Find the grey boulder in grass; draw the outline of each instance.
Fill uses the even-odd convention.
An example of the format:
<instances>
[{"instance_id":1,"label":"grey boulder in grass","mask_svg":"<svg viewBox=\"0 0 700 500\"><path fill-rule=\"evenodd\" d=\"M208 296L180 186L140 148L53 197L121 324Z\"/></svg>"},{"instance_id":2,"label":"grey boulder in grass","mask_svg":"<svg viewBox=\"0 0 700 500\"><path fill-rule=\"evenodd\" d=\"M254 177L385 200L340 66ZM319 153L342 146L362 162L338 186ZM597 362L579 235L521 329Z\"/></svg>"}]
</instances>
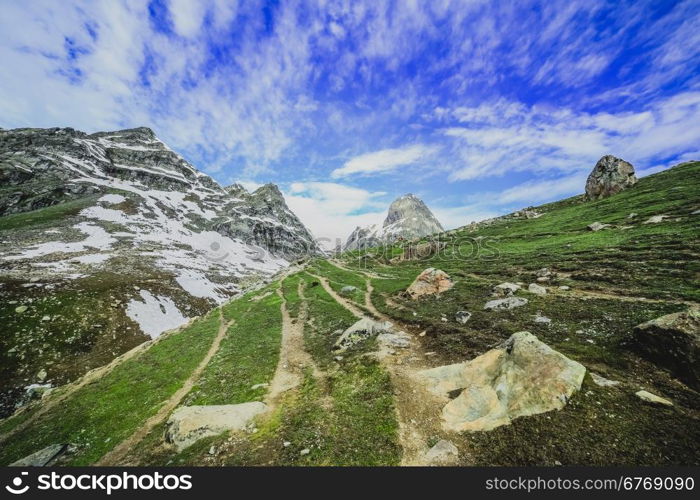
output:
<instances>
[{"instance_id":1,"label":"grey boulder in grass","mask_svg":"<svg viewBox=\"0 0 700 500\"><path fill-rule=\"evenodd\" d=\"M630 163L626 161L611 155L605 155L598 161L587 179L585 189L587 200L598 200L618 193L623 190L628 188L637 182L634 168Z\"/></svg>"},{"instance_id":2,"label":"grey boulder in grass","mask_svg":"<svg viewBox=\"0 0 700 500\"><path fill-rule=\"evenodd\" d=\"M458 432L467 431L488 431L500 426L510 424L513 419L542 413L563 408L574 393L580 389L586 370L584 366L549 347L530 333L523 331L514 334L501 345L470 361L426 370L420 373L430 390L436 394L446 396L453 391L461 390L460 395L445 405L442 411L443 428L448 431Z\"/></svg>"}]
</instances>

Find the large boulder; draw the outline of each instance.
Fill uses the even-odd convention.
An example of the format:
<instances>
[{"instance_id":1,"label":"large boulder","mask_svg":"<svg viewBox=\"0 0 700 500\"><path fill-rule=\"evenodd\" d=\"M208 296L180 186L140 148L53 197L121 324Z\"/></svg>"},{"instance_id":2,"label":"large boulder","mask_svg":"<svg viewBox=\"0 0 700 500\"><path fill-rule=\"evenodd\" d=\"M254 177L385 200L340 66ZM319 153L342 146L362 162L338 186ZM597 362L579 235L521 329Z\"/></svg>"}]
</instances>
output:
<instances>
[{"instance_id":1,"label":"large boulder","mask_svg":"<svg viewBox=\"0 0 700 500\"><path fill-rule=\"evenodd\" d=\"M587 179L585 188L587 200L598 200L615 194L635 184L637 180L633 166L629 163L621 159L611 155L606 155L599 160L590 174Z\"/></svg>"},{"instance_id":2,"label":"large boulder","mask_svg":"<svg viewBox=\"0 0 700 500\"><path fill-rule=\"evenodd\" d=\"M648 359L668 369L678 377L696 389L700 389L700 309L694 308L686 311L666 315L636 326L633 331L634 337L633 348Z\"/></svg>"},{"instance_id":3,"label":"large boulder","mask_svg":"<svg viewBox=\"0 0 700 500\"><path fill-rule=\"evenodd\" d=\"M227 431L244 430L254 417L266 411L267 407L264 403L256 401L231 405L191 406L180 407L172 413L167 422L166 441L174 444L179 452L203 438L220 434Z\"/></svg>"},{"instance_id":4,"label":"large boulder","mask_svg":"<svg viewBox=\"0 0 700 500\"><path fill-rule=\"evenodd\" d=\"M487 431L509 423L515 418L543 413L564 407L573 393L580 389L586 370L583 365L570 359L546 345L529 332L517 332L498 347L468 362L440 367L420 372L433 392L445 396L454 391L461 390L459 396L449 402L442 410L443 427L449 431Z\"/></svg>"},{"instance_id":5,"label":"large boulder","mask_svg":"<svg viewBox=\"0 0 700 500\"><path fill-rule=\"evenodd\" d=\"M351 347L372 337L387 333L392 333L393 329L393 323L386 321L376 321L370 318L365 317L357 321L343 332L336 342L333 349L336 351L343 351Z\"/></svg>"},{"instance_id":6,"label":"large boulder","mask_svg":"<svg viewBox=\"0 0 700 500\"><path fill-rule=\"evenodd\" d=\"M438 294L450 289L455 285L449 275L443 271L433 268L428 268L418 275L414 281L405 292L414 299L424 296Z\"/></svg>"}]
</instances>

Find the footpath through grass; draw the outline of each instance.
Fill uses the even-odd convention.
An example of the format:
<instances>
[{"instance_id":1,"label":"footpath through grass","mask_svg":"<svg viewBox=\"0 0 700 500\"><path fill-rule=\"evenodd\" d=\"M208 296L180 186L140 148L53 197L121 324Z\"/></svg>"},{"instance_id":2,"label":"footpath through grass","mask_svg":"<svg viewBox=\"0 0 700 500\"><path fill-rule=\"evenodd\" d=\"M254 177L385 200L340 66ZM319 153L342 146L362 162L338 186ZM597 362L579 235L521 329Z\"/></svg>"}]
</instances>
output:
<instances>
[{"instance_id":1,"label":"footpath through grass","mask_svg":"<svg viewBox=\"0 0 700 500\"><path fill-rule=\"evenodd\" d=\"M0 464L6 465L53 444L70 443L77 448L71 459L70 465L87 465L96 461L129 435L150 416L156 413L163 402L176 391L189 376L208 350L218 330L219 324L219 311L215 310L188 327L167 337L139 355L122 363L107 375L76 391L63 402L50 410L27 428L18 432L0 447Z\"/></svg>"}]
</instances>

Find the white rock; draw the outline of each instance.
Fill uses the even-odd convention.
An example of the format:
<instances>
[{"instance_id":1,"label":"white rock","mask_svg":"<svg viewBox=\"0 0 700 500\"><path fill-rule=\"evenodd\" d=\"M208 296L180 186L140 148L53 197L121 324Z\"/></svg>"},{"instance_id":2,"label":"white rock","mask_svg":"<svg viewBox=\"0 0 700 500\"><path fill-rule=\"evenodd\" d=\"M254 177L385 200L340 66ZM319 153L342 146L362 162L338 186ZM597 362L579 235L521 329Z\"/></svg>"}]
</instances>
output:
<instances>
[{"instance_id":1,"label":"white rock","mask_svg":"<svg viewBox=\"0 0 700 500\"><path fill-rule=\"evenodd\" d=\"M506 298L493 300L486 303L484 307L485 310L506 310L515 308L523 306L528 303L528 299L517 297L508 297Z\"/></svg>"},{"instance_id":2,"label":"white rock","mask_svg":"<svg viewBox=\"0 0 700 500\"><path fill-rule=\"evenodd\" d=\"M244 430L254 417L266 411L267 407L264 403L256 401L232 405L186 406L178 408L172 413L167 422L166 440L176 446L179 451L191 445L202 438L215 435L234 430Z\"/></svg>"},{"instance_id":3,"label":"white rock","mask_svg":"<svg viewBox=\"0 0 700 500\"><path fill-rule=\"evenodd\" d=\"M425 453L425 462L429 465L454 465L458 460L459 456L459 452L456 446L450 441L441 439Z\"/></svg>"},{"instance_id":4,"label":"white rock","mask_svg":"<svg viewBox=\"0 0 700 500\"><path fill-rule=\"evenodd\" d=\"M643 401L653 404L661 405L666 406L673 406L672 402L666 399L644 390L640 390L634 394Z\"/></svg>"},{"instance_id":5,"label":"white rock","mask_svg":"<svg viewBox=\"0 0 700 500\"><path fill-rule=\"evenodd\" d=\"M611 387L616 386L621 383L617 381L610 380L602 376L592 372L590 372L593 382L597 385L603 387Z\"/></svg>"},{"instance_id":6,"label":"white rock","mask_svg":"<svg viewBox=\"0 0 700 500\"><path fill-rule=\"evenodd\" d=\"M528 287L528 292L541 296L548 294L546 288L542 286L535 283L531 283Z\"/></svg>"},{"instance_id":7,"label":"white rock","mask_svg":"<svg viewBox=\"0 0 700 500\"><path fill-rule=\"evenodd\" d=\"M521 288L521 286L517 284L508 282L505 282L500 284L493 287L492 292L494 296L505 297L512 296L515 292Z\"/></svg>"},{"instance_id":8,"label":"white rock","mask_svg":"<svg viewBox=\"0 0 700 500\"><path fill-rule=\"evenodd\" d=\"M669 217L670 216L664 215L657 215L651 217L644 222L642 223L645 224L650 224L659 223L663 221L665 219Z\"/></svg>"}]
</instances>

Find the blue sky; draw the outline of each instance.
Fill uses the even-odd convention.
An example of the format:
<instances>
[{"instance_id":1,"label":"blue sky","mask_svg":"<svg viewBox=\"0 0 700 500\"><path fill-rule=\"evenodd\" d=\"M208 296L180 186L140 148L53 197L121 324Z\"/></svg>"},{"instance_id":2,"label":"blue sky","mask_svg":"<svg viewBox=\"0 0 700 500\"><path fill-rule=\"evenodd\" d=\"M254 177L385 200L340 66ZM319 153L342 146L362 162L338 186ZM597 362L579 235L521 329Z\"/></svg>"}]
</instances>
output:
<instances>
[{"instance_id":1,"label":"blue sky","mask_svg":"<svg viewBox=\"0 0 700 500\"><path fill-rule=\"evenodd\" d=\"M267 182L279 183L291 206L318 237L344 237L356 226L380 221L391 199L410 191L424 199L447 228L581 192L588 173L599 157L610 152L633 163L641 176L700 155L700 1L439 1L184 1L0 1L0 64L0 127L71 126L88 132L147 125L166 143L223 185L239 181L250 187Z\"/></svg>"}]
</instances>

